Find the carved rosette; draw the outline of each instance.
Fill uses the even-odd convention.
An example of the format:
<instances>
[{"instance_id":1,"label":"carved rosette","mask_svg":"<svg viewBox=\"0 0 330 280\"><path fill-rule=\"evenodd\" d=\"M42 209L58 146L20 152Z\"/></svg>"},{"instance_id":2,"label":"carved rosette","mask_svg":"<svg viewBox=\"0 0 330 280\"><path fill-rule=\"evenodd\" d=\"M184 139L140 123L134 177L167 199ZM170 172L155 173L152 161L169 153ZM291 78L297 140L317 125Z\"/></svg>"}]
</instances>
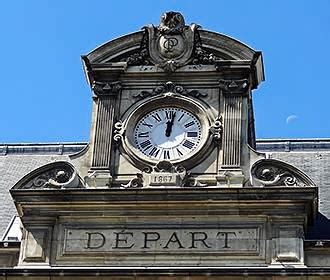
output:
<instances>
[{"instance_id":1,"label":"carved rosette","mask_svg":"<svg viewBox=\"0 0 330 280\"><path fill-rule=\"evenodd\" d=\"M171 95L176 94L186 96L190 96L196 98L203 98L207 96L207 93L204 93L197 90L191 90L189 91L182 86L180 85L175 85L173 82L169 81L164 84L156 87L151 91L148 91L144 90L137 94L133 95L134 98L139 98L141 99L153 96L160 95Z\"/></svg>"},{"instance_id":2,"label":"carved rosette","mask_svg":"<svg viewBox=\"0 0 330 280\"><path fill-rule=\"evenodd\" d=\"M74 167L70 163L62 161L54 162L43 166L33 171L21 179L13 188L16 189L52 189L75 188L80 188L84 187L82 180L79 177Z\"/></svg>"},{"instance_id":3,"label":"carved rosette","mask_svg":"<svg viewBox=\"0 0 330 280\"><path fill-rule=\"evenodd\" d=\"M274 186L299 187L314 186L316 184L304 173L302 171L291 165L281 161L273 159L263 159L258 161L252 166L251 171L251 180L253 185Z\"/></svg>"}]
</instances>

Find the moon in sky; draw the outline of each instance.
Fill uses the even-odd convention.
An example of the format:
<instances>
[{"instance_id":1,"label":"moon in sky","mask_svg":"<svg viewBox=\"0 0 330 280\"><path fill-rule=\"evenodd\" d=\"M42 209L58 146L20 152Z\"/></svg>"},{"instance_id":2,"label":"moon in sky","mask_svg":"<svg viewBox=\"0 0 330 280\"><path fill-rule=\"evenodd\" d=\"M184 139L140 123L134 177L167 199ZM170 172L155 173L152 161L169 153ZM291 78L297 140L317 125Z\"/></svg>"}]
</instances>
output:
<instances>
[{"instance_id":1,"label":"moon in sky","mask_svg":"<svg viewBox=\"0 0 330 280\"><path fill-rule=\"evenodd\" d=\"M286 123L289 124L295 121L298 117L297 115L289 115L286 119Z\"/></svg>"}]
</instances>

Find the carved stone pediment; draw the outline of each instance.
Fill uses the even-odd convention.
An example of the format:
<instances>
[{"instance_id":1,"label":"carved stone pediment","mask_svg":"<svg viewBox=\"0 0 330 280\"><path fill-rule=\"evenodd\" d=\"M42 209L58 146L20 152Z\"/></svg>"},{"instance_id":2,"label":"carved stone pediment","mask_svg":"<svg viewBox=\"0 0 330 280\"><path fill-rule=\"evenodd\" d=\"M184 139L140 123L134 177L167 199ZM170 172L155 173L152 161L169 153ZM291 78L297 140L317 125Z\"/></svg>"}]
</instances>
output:
<instances>
[{"instance_id":1,"label":"carved stone pediment","mask_svg":"<svg viewBox=\"0 0 330 280\"><path fill-rule=\"evenodd\" d=\"M160 19L160 26L149 25L143 28L145 33L142 38L139 51L132 54L126 58L127 65L155 65L169 72L175 71L176 69L189 63L196 64L213 64L220 59L210 52L209 52L202 47L201 39L198 30L200 26L196 24L192 24L189 26L185 25L184 17L180 13L171 11L163 14Z\"/></svg>"},{"instance_id":2,"label":"carved stone pediment","mask_svg":"<svg viewBox=\"0 0 330 280\"><path fill-rule=\"evenodd\" d=\"M297 168L287 163L278 160L272 159L262 159L253 164L251 168L251 181L253 185L272 186L300 187L315 186L315 183L303 172Z\"/></svg>"},{"instance_id":3,"label":"carved stone pediment","mask_svg":"<svg viewBox=\"0 0 330 280\"><path fill-rule=\"evenodd\" d=\"M36 169L25 176L18 182L14 185L13 189L53 189L76 188L83 188L84 185L81 179L78 175L73 165L67 162L62 161L58 161L43 166Z\"/></svg>"}]
</instances>

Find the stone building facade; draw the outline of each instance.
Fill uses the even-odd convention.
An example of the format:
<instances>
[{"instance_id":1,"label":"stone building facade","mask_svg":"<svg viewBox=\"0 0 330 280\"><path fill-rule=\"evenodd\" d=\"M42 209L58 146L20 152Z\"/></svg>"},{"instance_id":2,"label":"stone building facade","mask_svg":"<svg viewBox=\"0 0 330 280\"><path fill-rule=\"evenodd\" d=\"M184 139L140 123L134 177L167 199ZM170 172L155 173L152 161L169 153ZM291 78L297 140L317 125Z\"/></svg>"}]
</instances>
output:
<instances>
[{"instance_id":1,"label":"stone building facade","mask_svg":"<svg viewBox=\"0 0 330 280\"><path fill-rule=\"evenodd\" d=\"M87 81L92 90L93 112L89 144L79 143L55 145L0 145L0 167L5 175L0 178L2 195L1 231L3 235L0 252L3 279L151 279L330 279L329 244L328 174L329 140L256 140L252 101L253 91L264 79L262 54L227 36L201 29L197 24L186 25L183 16L175 11L162 14L159 26L150 25L137 32L116 39L101 46L82 58Z\"/></svg>"}]
</instances>

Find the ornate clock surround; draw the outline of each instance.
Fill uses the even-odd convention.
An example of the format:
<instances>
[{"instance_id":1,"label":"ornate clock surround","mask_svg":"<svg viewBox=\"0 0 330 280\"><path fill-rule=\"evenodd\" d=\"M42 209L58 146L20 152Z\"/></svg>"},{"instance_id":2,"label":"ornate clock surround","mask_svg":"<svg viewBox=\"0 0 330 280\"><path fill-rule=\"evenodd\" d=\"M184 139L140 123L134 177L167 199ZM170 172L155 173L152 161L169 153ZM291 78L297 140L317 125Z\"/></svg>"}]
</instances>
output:
<instances>
[{"instance_id":1,"label":"ornate clock surround","mask_svg":"<svg viewBox=\"0 0 330 280\"><path fill-rule=\"evenodd\" d=\"M207 156L211 146L214 133L212 123L214 123L216 118L210 114L210 111L207 105L190 97L177 93L173 90L170 89L162 94L156 96L152 96L142 100L133 105L127 110L123 116L123 120L115 124L116 129L114 137L115 140L120 140L120 145L121 151L125 158L140 169L157 165L160 160L149 158L138 150L134 142L134 129L138 120L147 113L157 108L175 107L184 109L197 117L201 124L202 137L198 147L191 153L178 160L170 160L171 164L176 165L180 164L186 168L190 168L197 164ZM167 85L172 84L170 81Z\"/></svg>"}]
</instances>

